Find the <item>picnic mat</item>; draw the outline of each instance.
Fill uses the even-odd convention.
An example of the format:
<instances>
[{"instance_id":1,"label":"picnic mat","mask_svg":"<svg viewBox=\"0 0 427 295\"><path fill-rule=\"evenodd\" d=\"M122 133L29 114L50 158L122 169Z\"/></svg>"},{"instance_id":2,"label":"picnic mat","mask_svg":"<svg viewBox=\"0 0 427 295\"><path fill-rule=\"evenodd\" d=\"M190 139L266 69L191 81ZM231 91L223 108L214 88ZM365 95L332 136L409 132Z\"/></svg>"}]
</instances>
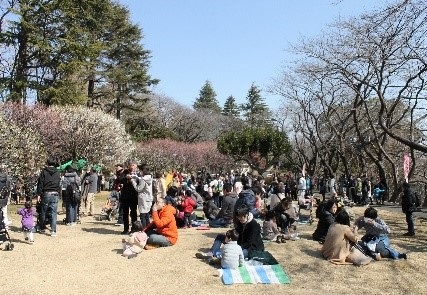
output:
<instances>
[{"instance_id":1,"label":"picnic mat","mask_svg":"<svg viewBox=\"0 0 427 295\"><path fill-rule=\"evenodd\" d=\"M219 269L220 275L224 284L226 285L237 284L255 284L259 283L264 284L290 284L290 280L280 264L270 265L250 265L246 264L234 270L230 269Z\"/></svg>"}]
</instances>

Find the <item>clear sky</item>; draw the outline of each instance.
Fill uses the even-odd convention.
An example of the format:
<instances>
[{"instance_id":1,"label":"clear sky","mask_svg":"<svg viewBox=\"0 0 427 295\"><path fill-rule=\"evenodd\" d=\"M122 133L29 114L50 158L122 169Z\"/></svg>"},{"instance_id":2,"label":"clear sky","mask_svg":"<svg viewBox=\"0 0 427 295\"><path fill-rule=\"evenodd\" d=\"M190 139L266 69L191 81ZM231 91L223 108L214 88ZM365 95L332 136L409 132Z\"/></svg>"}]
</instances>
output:
<instances>
[{"instance_id":1,"label":"clear sky","mask_svg":"<svg viewBox=\"0 0 427 295\"><path fill-rule=\"evenodd\" d=\"M279 75L283 64L293 59L286 50L290 44L295 44L301 36L308 37L319 35L322 30L328 30L327 25L336 19L359 15L362 11L370 11L392 1L385 0L117 0L130 9L132 21L142 28L144 37L141 43L152 53L150 75L161 80L155 92L172 98L179 103L189 106L193 104L206 80L211 81L221 108L228 96L233 95L239 104L244 102L252 82L263 90ZM263 91L262 95L271 109L278 105L281 99Z\"/></svg>"}]
</instances>

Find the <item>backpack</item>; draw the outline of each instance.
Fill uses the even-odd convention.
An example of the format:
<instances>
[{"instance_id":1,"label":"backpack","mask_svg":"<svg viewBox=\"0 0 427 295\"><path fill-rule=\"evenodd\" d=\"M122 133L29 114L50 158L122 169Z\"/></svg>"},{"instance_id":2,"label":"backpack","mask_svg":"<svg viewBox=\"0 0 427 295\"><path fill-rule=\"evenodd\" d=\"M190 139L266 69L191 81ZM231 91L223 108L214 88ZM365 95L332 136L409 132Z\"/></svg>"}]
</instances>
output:
<instances>
[{"instance_id":1,"label":"backpack","mask_svg":"<svg viewBox=\"0 0 427 295\"><path fill-rule=\"evenodd\" d=\"M72 201L77 203L81 201L82 195L80 191L79 187L76 181L75 177L74 176L74 181L67 184L65 191L66 196Z\"/></svg>"}]
</instances>

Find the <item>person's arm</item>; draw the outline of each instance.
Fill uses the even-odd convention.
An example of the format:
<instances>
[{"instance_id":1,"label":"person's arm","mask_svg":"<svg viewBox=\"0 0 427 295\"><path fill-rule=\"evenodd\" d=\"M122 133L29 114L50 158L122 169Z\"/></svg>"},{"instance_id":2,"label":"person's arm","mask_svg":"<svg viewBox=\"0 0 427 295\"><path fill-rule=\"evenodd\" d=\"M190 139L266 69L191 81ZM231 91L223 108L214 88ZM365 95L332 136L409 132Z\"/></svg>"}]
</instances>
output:
<instances>
[{"instance_id":1,"label":"person's arm","mask_svg":"<svg viewBox=\"0 0 427 295\"><path fill-rule=\"evenodd\" d=\"M377 219L372 221L375 228L379 229L385 234L389 234L390 232L390 230L386 223L381 219L377 218Z\"/></svg>"},{"instance_id":2,"label":"person's arm","mask_svg":"<svg viewBox=\"0 0 427 295\"><path fill-rule=\"evenodd\" d=\"M169 225L175 217L175 216L171 215L173 216L163 215L160 219L159 212L156 207L156 210L154 211L153 209L152 214L153 222L156 228L163 228Z\"/></svg>"},{"instance_id":3,"label":"person's arm","mask_svg":"<svg viewBox=\"0 0 427 295\"><path fill-rule=\"evenodd\" d=\"M348 240L353 242L357 242L358 238L358 236L349 228L351 227L348 227L345 232L344 234L345 238L349 239Z\"/></svg>"}]
</instances>

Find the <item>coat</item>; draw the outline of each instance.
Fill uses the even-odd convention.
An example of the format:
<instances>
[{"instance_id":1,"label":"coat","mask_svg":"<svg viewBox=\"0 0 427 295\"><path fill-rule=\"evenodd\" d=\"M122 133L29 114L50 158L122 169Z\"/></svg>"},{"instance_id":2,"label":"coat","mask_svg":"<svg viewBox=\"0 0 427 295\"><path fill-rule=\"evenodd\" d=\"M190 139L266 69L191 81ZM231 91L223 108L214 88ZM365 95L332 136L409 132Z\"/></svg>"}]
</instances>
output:
<instances>
[{"instance_id":1,"label":"coat","mask_svg":"<svg viewBox=\"0 0 427 295\"><path fill-rule=\"evenodd\" d=\"M146 232L152 229L156 229L157 233L166 237L170 243L174 245L177 241L178 237L178 231L175 217L176 213L176 209L171 205L167 204L159 211L153 211L152 214L153 221L150 223L144 231Z\"/></svg>"},{"instance_id":2,"label":"coat","mask_svg":"<svg viewBox=\"0 0 427 295\"><path fill-rule=\"evenodd\" d=\"M229 241L229 242L225 244L222 250L221 267L225 269L236 269L240 266L244 264L244 257L242 249L237 243L237 241Z\"/></svg>"},{"instance_id":3,"label":"coat","mask_svg":"<svg viewBox=\"0 0 427 295\"><path fill-rule=\"evenodd\" d=\"M407 213L412 212L416 210L416 198L415 194L411 188L405 188L403 192L402 201L401 203L402 207L402 212Z\"/></svg>"},{"instance_id":4,"label":"coat","mask_svg":"<svg viewBox=\"0 0 427 295\"><path fill-rule=\"evenodd\" d=\"M329 227L334 223L335 219L335 218L332 213L326 210L322 210L320 213L319 217L319 221L316 229L312 236L314 240L319 241L324 241L325 238L327 234Z\"/></svg>"},{"instance_id":5,"label":"coat","mask_svg":"<svg viewBox=\"0 0 427 295\"><path fill-rule=\"evenodd\" d=\"M197 205L196 201L194 201L190 196L186 196L188 197L185 197L181 205L182 211L185 213L192 213L194 211L194 207Z\"/></svg>"},{"instance_id":6,"label":"coat","mask_svg":"<svg viewBox=\"0 0 427 295\"><path fill-rule=\"evenodd\" d=\"M249 213L249 217L247 223L243 224L239 222L236 229L239 234L238 240L238 244L243 248L241 249L251 250L264 251L264 245L261 236L261 228L257 221L253 217L252 213Z\"/></svg>"},{"instance_id":7,"label":"coat","mask_svg":"<svg viewBox=\"0 0 427 295\"><path fill-rule=\"evenodd\" d=\"M357 237L352 231L349 226L337 223L333 223L329 228L328 232L326 236L325 241L322 247L321 252L324 258L331 262L335 264L353 264L350 262L346 262L346 259L350 253L350 242L357 242Z\"/></svg>"},{"instance_id":8,"label":"coat","mask_svg":"<svg viewBox=\"0 0 427 295\"><path fill-rule=\"evenodd\" d=\"M151 175L145 175L137 181L137 179L132 179L131 182L134 188L138 194L138 209L140 213L149 213L150 210L152 206L153 201L152 188L152 179Z\"/></svg>"}]
</instances>

